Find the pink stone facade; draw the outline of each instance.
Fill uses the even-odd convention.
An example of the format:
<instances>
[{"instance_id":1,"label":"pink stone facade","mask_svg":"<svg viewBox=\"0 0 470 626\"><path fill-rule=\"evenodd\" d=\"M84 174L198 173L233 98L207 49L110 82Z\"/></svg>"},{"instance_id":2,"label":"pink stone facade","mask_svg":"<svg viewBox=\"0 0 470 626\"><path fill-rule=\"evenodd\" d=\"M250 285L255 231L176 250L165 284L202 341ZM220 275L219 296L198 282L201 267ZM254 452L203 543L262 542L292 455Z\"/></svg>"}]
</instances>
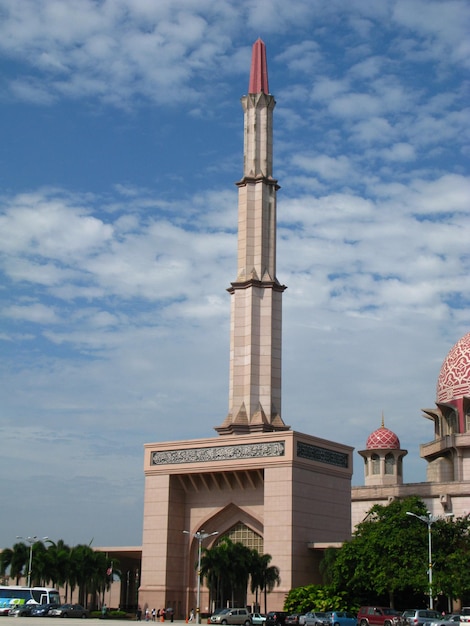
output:
<instances>
[{"instance_id":1,"label":"pink stone facade","mask_svg":"<svg viewBox=\"0 0 470 626\"><path fill-rule=\"evenodd\" d=\"M272 564L280 568L282 583L268 597L268 610L282 608L286 593L293 587L319 581L318 556L310 547L311 542L332 542L348 539L351 527L350 506L350 484L352 469L352 448L292 431L150 444L145 445L145 497L141 584L139 598L140 606L173 606L179 615L184 616L190 608L196 606L196 568L198 543L193 534L202 529L207 533L218 532L217 536L210 537L203 546L210 548L219 537L241 522L263 538L265 553L272 555ZM208 592L203 587L201 598L201 612L210 611Z\"/></svg>"}]
</instances>

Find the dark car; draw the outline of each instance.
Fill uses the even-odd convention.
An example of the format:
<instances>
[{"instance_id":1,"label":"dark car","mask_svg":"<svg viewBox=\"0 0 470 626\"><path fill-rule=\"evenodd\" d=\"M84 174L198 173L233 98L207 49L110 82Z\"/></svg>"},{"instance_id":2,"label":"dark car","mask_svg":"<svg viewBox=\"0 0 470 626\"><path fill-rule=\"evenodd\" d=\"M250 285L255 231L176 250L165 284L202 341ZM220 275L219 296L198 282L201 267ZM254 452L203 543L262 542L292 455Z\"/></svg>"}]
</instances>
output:
<instances>
[{"instance_id":1,"label":"dark car","mask_svg":"<svg viewBox=\"0 0 470 626\"><path fill-rule=\"evenodd\" d=\"M267 613L265 624L265 626L280 626L278 625L284 626L286 617L287 617L288 613L284 611L272 611Z\"/></svg>"},{"instance_id":2,"label":"dark car","mask_svg":"<svg viewBox=\"0 0 470 626\"><path fill-rule=\"evenodd\" d=\"M60 605L53 603L55 604L36 604L32 606L31 612L31 616L38 617L43 617L48 616L50 610L54 608L56 608Z\"/></svg>"},{"instance_id":3,"label":"dark car","mask_svg":"<svg viewBox=\"0 0 470 626\"><path fill-rule=\"evenodd\" d=\"M56 607L49 610L48 615L53 617L72 618L87 618L89 615L89 611L79 604L65 604Z\"/></svg>"},{"instance_id":4,"label":"dark car","mask_svg":"<svg viewBox=\"0 0 470 626\"><path fill-rule=\"evenodd\" d=\"M30 616L31 614L32 607L35 605L31 604L22 604L20 605L16 605L9 610L8 613L9 616L20 617Z\"/></svg>"},{"instance_id":5,"label":"dark car","mask_svg":"<svg viewBox=\"0 0 470 626\"><path fill-rule=\"evenodd\" d=\"M303 614L297 613L293 613L287 615L284 622L286 626L299 626L301 623L300 619L302 615Z\"/></svg>"}]
</instances>

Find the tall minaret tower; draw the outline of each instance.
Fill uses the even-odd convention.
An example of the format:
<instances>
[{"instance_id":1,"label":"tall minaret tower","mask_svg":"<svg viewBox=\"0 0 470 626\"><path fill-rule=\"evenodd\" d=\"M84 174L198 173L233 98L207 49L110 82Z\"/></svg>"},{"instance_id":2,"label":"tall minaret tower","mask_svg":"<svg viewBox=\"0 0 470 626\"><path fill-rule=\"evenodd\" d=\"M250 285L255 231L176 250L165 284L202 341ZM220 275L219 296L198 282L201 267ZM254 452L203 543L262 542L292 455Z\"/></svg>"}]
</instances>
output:
<instances>
[{"instance_id":1,"label":"tall minaret tower","mask_svg":"<svg viewBox=\"0 0 470 626\"><path fill-rule=\"evenodd\" d=\"M289 430L281 418L281 352L282 330L282 294L286 287L281 285L276 278L276 194L279 187L272 175L273 155L273 114L275 99L269 92L265 43L259 38L253 46L248 95L241 98L244 114L244 166L243 177L237 184L239 190L238 211L238 266L237 277L228 290L232 297L231 306L229 413L222 425L216 428L220 435Z\"/></svg>"}]
</instances>

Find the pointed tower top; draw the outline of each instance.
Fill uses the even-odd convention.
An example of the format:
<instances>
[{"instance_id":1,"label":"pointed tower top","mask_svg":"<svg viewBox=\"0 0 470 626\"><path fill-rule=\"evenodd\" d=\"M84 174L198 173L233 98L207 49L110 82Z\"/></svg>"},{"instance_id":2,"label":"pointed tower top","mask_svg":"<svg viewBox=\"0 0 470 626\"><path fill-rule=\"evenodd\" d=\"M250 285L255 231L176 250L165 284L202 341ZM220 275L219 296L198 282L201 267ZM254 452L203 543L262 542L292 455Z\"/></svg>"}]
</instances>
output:
<instances>
[{"instance_id":1,"label":"pointed tower top","mask_svg":"<svg viewBox=\"0 0 470 626\"><path fill-rule=\"evenodd\" d=\"M266 55L266 48L264 43L259 37L258 40L253 44L250 77L248 93L254 94L262 92L269 95L267 62Z\"/></svg>"}]
</instances>

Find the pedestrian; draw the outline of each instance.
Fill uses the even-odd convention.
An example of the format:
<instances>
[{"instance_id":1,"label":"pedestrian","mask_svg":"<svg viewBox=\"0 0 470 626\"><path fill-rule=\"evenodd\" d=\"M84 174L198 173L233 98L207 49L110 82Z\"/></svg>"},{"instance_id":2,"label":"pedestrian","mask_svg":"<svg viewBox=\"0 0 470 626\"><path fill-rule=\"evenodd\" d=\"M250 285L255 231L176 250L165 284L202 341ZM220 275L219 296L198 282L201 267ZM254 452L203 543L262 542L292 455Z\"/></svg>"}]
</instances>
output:
<instances>
[{"instance_id":1,"label":"pedestrian","mask_svg":"<svg viewBox=\"0 0 470 626\"><path fill-rule=\"evenodd\" d=\"M157 611L157 615L156 615L158 623L160 620L160 616L161 614L160 607Z\"/></svg>"},{"instance_id":2,"label":"pedestrian","mask_svg":"<svg viewBox=\"0 0 470 626\"><path fill-rule=\"evenodd\" d=\"M189 621L189 622L193 622L194 620L194 609L192 608L190 612Z\"/></svg>"},{"instance_id":3,"label":"pedestrian","mask_svg":"<svg viewBox=\"0 0 470 626\"><path fill-rule=\"evenodd\" d=\"M152 621L155 622L156 620L156 610L154 607L152 610Z\"/></svg>"},{"instance_id":4,"label":"pedestrian","mask_svg":"<svg viewBox=\"0 0 470 626\"><path fill-rule=\"evenodd\" d=\"M162 608L161 611L161 621L164 622L165 620L166 612L165 608Z\"/></svg>"},{"instance_id":5,"label":"pedestrian","mask_svg":"<svg viewBox=\"0 0 470 626\"><path fill-rule=\"evenodd\" d=\"M142 610L140 606L141 605L139 605L136 612L136 619L137 621L141 621L142 614Z\"/></svg>"},{"instance_id":6,"label":"pedestrian","mask_svg":"<svg viewBox=\"0 0 470 626\"><path fill-rule=\"evenodd\" d=\"M145 621L148 622L150 618L150 612L148 608L148 606L145 610Z\"/></svg>"}]
</instances>

